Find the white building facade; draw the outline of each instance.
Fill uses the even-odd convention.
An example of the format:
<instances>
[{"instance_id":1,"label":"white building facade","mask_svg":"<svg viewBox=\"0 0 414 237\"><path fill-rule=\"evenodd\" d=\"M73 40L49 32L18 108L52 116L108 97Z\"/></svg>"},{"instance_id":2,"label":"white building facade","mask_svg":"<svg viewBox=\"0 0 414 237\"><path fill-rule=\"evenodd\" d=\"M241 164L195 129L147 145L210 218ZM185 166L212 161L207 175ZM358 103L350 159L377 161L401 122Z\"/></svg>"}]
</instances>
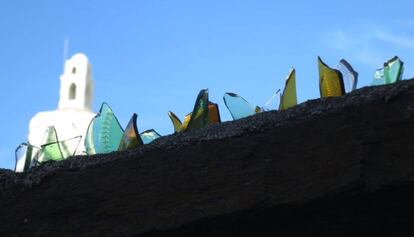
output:
<instances>
[{"instance_id":1,"label":"white building facade","mask_svg":"<svg viewBox=\"0 0 414 237\"><path fill-rule=\"evenodd\" d=\"M43 145L45 132L48 127L54 126L57 132L58 140L65 140L81 135L82 139L75 154L84 154L85 150L84 143L86 132L90 122L95 115L92 110L93 89L92 70L87 57L83 54L77 53L65 62L63 74L60 77L60 97L57 110L41 112L37 113L31 120L29 126L29 131L28 140L30 144L39 147Z\"/></svg>"}]
</instances>

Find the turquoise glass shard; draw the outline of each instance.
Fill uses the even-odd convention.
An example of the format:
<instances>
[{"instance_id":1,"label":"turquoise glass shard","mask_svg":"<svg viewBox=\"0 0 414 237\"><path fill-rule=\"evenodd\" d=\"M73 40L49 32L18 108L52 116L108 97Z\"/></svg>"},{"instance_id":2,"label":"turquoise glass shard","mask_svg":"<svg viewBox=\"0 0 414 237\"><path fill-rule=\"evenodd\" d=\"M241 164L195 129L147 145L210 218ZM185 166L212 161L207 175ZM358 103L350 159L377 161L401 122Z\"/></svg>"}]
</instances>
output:
<instances>
[{"instance_id":1,"label":"turquoise glass shard","mask_svg":"<svg viewBox=\"0 0 414 237\"><path fill-rule=\"evenodd\" d=\"M224 102L232 117L234 121L235 120L250 116L256 114L255 108L248 103L245 99L238 95L234 93L225 93L224 97L223 98Z\"/></svg>"},{"instance_id":2,"label":"turquoise glass shard","mask_svg":"<svg viewBox=\"0 0 414 237\"><path fill-rule=\"evenodd\" d=\"M384 73L385 83L388 84L394 83L401 80L402 79L403 71L404 71L403 62L396 56L384 63Z\"/></svg>"},{"instance_id":3,"label":"turquoise glass shard","mask_svg":"<svg viewBox=\"0 0 414 237\"><path fill-rule=\"evenodd\" d=\"M160 137L161 137L161 135L157 133L154 129L149 129L151 130L147 130L141 133L140 136L144 144L148 144L152 142Z\"/></svg>"},{"instance_id":4,"label":"turquoise glass shard","mask_svg":"<svg viewBox=\"0 0 414 237\"><path fill-rule=\"evenodd\" d=\"M204 89L199 92L199 93L196 100L190 120L187 127L186 131L191 131L196 130L202 128L206 126L208 122L208 89Z\"/></svg>"},{"instance_id":5,"label":"turquoise glass shard","mask_svg":"<svg viewBox=\"0 0 414 237\"><path fill-rule=\"evenodd\" d=\"M119 151L123 151L135 148L143 144L143 142L140 137L139 134L136 123L137 123L137 114L134 113L129 122L126 128L120 141L118 149Z\"/></svg>"},{"instance_id":6,"label":"turquoise glass shard","mask_svg":"<svg viewBox=\"0 0 414 237\"><path fill-rule=\"evenodd\" d=\"M356 72L353 68L345 59L341 59L339 63L337 68L342 74L344 82L345 90L346 93L350 92L356 89L358 81L358 72Z\"/></svg>"},{"instance_id":7,"label":"turquoise glass shard","mask_svg":"<svg viewBox=\"0 0 414 237\"><path fill-rule=\"evenodd\" d=\"M85 146L87 154L91 155L101 153L107 153L118 150L119 145L124 132L113 112L109 106L105 103L103 103L98 114L93 118L88 128L86 135L85 142Z\"/></svg>"},{"instance_id":8,"label":"turquoise glass shard","mask_svg":"<svg viewBox=\"0 0 414 237\"><path fill-rule=\"evenodd\" d=\"M403 79L402 78L402 77L404 69L403 62L396 56L384 63L384 67L375 71L373 79L373 85L380 85L391 84L396 82Z\"/></svg>"}]
</instances>

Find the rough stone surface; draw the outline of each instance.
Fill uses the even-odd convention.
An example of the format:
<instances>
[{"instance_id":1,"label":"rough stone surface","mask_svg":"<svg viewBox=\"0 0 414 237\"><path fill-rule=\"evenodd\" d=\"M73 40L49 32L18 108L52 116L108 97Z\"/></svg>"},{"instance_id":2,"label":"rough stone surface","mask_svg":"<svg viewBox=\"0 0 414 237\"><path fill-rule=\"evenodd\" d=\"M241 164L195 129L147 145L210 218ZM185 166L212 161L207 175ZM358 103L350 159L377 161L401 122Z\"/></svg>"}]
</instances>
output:
<instances>
[{"instance_id":1,"label":"rough stone surface","mask_svg":"<svg viewBox=\"0 0 414 237\"><path fill-rule=\"evenodd\" d=\"M0 224L0 236L181 236L185 234L193 236L301 236L306 235L325 236L374 235L378 236L403 235L411 236L414 232L410 227L414 225L414 145L414 80L408 80L393 85L376 87L366 87L341 97L308 101L284 112L270 111L243 119L212 126L190 133L167 136L134 150L87 157L74 157L61 162L46 164L19 175L7 170L0 170Z\"/></svg>"}]
</instances>

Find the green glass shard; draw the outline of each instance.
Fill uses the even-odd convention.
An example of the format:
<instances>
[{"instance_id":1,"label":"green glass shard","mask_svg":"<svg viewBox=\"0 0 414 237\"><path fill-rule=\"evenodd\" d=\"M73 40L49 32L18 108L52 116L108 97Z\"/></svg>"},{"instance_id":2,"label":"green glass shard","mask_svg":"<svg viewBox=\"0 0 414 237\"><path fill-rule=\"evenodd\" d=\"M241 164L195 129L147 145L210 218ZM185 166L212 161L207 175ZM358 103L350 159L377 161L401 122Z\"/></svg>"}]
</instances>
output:
<instances>
[{"instance_id":1,"label":"green glass shard","mask_svg":"<svg viewBox=\"0 0 414 237\"><path fill-rule=\"evenodd\" d=\"M341 96L345 94L345 90L344 88L342 75L340 71L331 68L324 63L320 57L318 57L319 80L319 85L321 98L328 97L330 97Z\"/></svg>"},{"instance_id":2,"label":"green glass shard","mask_svg":"<svg viewBox=\"0 0 414 237\"><path fill-rule=\"evenodd\" d=\"M142 141L138 131L137 125L137 114L134 113L131 118L128 124L120 141L118 149L119 151L123 151L132 149L137 147L143 144L143 141Z\"/></svg>"},{"instance_id":3,"label":"green glass shard","mask_svg":"<svg viewBox=\"0 0 414 237\"><path fill-rule=\"evenodd\" d=\"M234 93L225 93L223 97L224 102L232 117L234 121L235 120L250 116L256 114L256 112L260 112L261 111L259 107L255 108L250 105L245 99L238 95Z\"/></svg>"},{"instance_id":4,"label":"green glass shard","mask_svg":"<svg viewBox=\"0 0 414 237\"><path fill-rule=\"evenodd\" d=\"M358 72L356 72L353 68L345 59L341 59L339 63L337 68L341 73L344 81L345 91L347 93L352 91L356 89L358 80Z\"/></svg>"},{"instance_id":5,"label":"green glass shard","mask_svg":"<svg viewBox=\"0 0 414 237\"><path fill-rule=\"evenodd\" d=\"M154 129L149 129L151 130L147 130L141 133L140 136L144 144L148 144L152 142L160 137L161 137L161 135L157 133Z\"/></svg>"},{"instance_id":6,"label":"green glass shard","mask_svg":"<svg viewBox=\"0 0 414 237\"><path fill-rule=\"evenodd\" d=\"M289 72L286 81L284 90L280 97L280 101L279 110L285 110L296 105L297 104L296 85L296 75L295 70L293 67Z\"/></svg>"},{"instance_id":7,"label":"green glass shard","mask_svg":"<svg viewBox=\"0 0 414 237\"><path fill-rule=\"evenodd\" d=\"M98 114L93 118L88 128L86 135L85 142L85 146L87 154L91 155L101 153L107 153L118 150L119 145L124 132L113 112L109 106L105 103L103 103Z\"/></svg>"},{"instance_id":8,"label":"green glass shard","mask_svg":"<svg viewBox=\"0 0 414 237\"><path fill-rule=\"evenodd\" d=\"M59 147L59 145L57 135L55 128L52 126L46 129L42 145L41 146L41 152L40 150L38 161L41 163L50 160L61 160L63 159L63 155Z\"/></svg>"},{"instance_id":9,"label":"green glass shard","mask_svg":"<svg viewBox=\"0 0 414 237\"><path fill-rule=\"evenodd\" d=\"M213 102L208 102L208 122L209 124L213 124L220 123L221 121L218 105L219 104L211 103Z\"/></svg>"},{"instance_id":10,"label":"green glass shard","mask_svg":"<svg viewBox=\"0 0 414 237\"><path fill-rule=\"evenodd\" d=\"M401 80L402 79L403 71L404 71L403 62L396 56L384 63L384 71L385 83L388 84L394 83Z\"/></svg>"},{"instance_id":11,"label":"green glass shard","mask_svg":"<svg viewBox=\"0 0 414 237\"><path fill-rule=\"evenodd\" d=\"M196 100L193 111L191 114L191 117L189 121L187 126L186 131L191 131L196 130L202 128L206 126L208 122L208 89L204 89L199 92L199 93Z\"/></svg>"},{"instance_id":12,"label":"green glass shard","mask_svg":"<svg viewBox=\"0 0 414 237\"><path fill-rule=\"evenodd\" d=\"M82 137L79 136L65 140L59 141L57 135L55 128L52 126L46 130L45 135L44 143L41 147L37 161L40 163L51 160L56 161L62 160L75 155L76 151L78 147Z\"/></svg>"},{"instance_id":13,"label":"green glass shard","mask_svg":"<svg viewBox=\"0 0 414 237\"><path fill-rule=\"evenodd\" d=\"M213 123L219 120L218 107L216 104L208 102L208 90L204 89L199 92L192 112L186 115L182 123L178 118L173 112L169 111L168 114L172 122L176 133L181 132L196 130L205 126L209 123L209 119ZM211 119L209 116L209 108L212 110L211 115ZM209 107L209 103L211 104L210 108Z\"/></svg>"}]
</instances>

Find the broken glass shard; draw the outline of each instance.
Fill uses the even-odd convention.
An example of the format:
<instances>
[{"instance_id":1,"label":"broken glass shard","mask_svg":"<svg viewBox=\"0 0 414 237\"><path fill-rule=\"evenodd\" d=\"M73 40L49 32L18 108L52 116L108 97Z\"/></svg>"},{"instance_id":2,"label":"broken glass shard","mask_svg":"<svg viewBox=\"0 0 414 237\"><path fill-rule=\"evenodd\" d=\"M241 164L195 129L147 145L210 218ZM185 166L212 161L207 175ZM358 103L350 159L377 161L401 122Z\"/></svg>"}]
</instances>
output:
<instances>
[{"instance_id":1,"label":"broken glass shard","mask_svg":"<svg viewBox=\"0 0 414 237\"><path fill-rule=\"evenodd\" d=\"M208 89L204 89L199 92L199 93L196 100L193 111L192 110L190 121L189 119L188 125L186 129L186 131L191 131L196 130L202 128L206 126L208 122Z\"/></svg>"},{"instance_id":2,"label":"broken glass shard","mask_svg":"<svg viewBox=\"0 0 414 237\"><path fill-rule=\"evenodd\" d=\"M16 161L15 166L15 172L23 172L27 170L30 166L31 159L30 161L31 156L27 155L28 151L28 145L25 143L23 143L17 147L15 151L15 157Z\"/></svg>"},{"instance_id":3,"label":"broken glass shard","mask_svg":"<svg viewBox=\"0 0 414 237\"><path fill-rule=\"evenodd\" d=\"M176 133L177 133L181 131L181 128L182 124L179 118L171 111L170 112L169 110L168 115L170 119L173 124L175 134Z\"/></svg>"},{"instance_id":4,"label":"broken glass shard","mask_svg":"<svg viewBox=\"0 0 414 237\"><path fill-rule=\"evenodd\" d=\"M85 146L87 154L91 155L101 153L107 153L112 152L118 150L119 145L124 132L122 128L110 107L105 103L103 103L98 114L93 118L88 128L86 135L85 142Z\"/></svg>"},{"instance_id":5,"label":"broken glass shard","mask_svg":"<svg viewBox=\"0 0 414 237\"><path fill-rule=\"evenodd\" d=\"M403 70L404 72L403 62L396 56L384 63L384 71L385 83L388 84L394 83L398 81L402 80Z\"/></svg>"},{"instance_id":6,"label":"broken glass shard","mask_svg":"<svg viewBox=\"0 0 414 237\"><path fill-rule=\"evenodd\" d=\"M15 165L15 172L23 172L27 170L31 167L35 165L35 162L39 153L39 148L34 146L29 143L21 143L15 151L16 164Z\"/></svg>"},{"instance_id":7,"label":"broken glass shard","mask_svg":"<svg viewBox=\"0 0 414 237\"><path fill-rule=\"evenodd\" d=\"M137 125L137 114L134 113L129 122L125 130L120 142L118 150L121 151L129 150L137 147L143 144L143 141L142 141L138 131Z\"/></svg>"},{"instance_id":8,"label":"broken glass shard","mask_svg":"<svg viewBox=\"0 0 414 237\"><path fill-rule=\"evenodd\" d=\"M290 69L290 70L286 79L285 87L283 92L280 97L280 103L279 110L285 110L296 105L297 104L296 85L296 81L295 70L294 68Z\"/></svg>"},{"instance_id":9,"label":"broken glass shard","mask_svg":"<svg viewBox=\"0 0 414 237\"><path fill-rule=\"evenodd\" d=\"M65 140L60 141L58 140L55 128L52 126L47 129L45 133L45 137L44 142L40 149L39 156L36 160L40 163L51 160L56 161L62 160L75 155L76 151L82 138L83 137L79 136Z\"/></svg>"},{"instance_id":10,"label":"broken glass shard","mask_svg":"<svg viewBox=\"0 0 414 237\"><path fill-rule=\"evenodd\" d=\"M382 68L378 69L376 69L376 70L373 77L373 81L372 85L382 85L386 84L385 81L384 73L384 69Z\"/></svg>"},{"instance_id":11,"label":"broken glass shard","mask_svg":"<svg viewBox=\"0 0 414 237\"><path fill-rule=\"evenodd\" d=\"M358 72L355 71L352 67L345 59L341 59L337 67L337 68L341 73L344 81L345 91L347 93L352 91L356 89L358 80Z\"/></svg>"},{"instance_id":12,"label":"broken glass shard","mask_svg":"<svg viewBox=\"0 0 414 237\"><path fill-rule=\"evenodd\" d=\"M218 105L216 103L208 102L208 123L210 124L214 124L222 122L220 117Z\"/></svg>"},{"instance_id":13,"label":"broken glass shard","mask_svg":"<svg viewBox=\"0 0 414 237\"><path fill-rule=\"evenodd\" d=\"M147 130L141 133L140 136L144 144L148 144L152 142L160 137L161 137L161 135L157 133L154 129L149 129L151 130Z\"/></svg>"},{"instance_id":14,"label":"broken glass shard","mask_svg":"<svg viewBox=\"0 0 414 237\"><path fill-rule=\"evenodd\" d=\"M318 57L319 82L319 85L321 98L328 97L342 96L345 92L344 88L342 75L340 71L335 69L333 69L328 66L324 63L320 57Z\"/></svg>"},{"instance_id":15,"label":"broken glass shard","mask_svg":"<svg viewBox=\"0 0 414 237\"><path fill-rule=\"evenodd\" d=\"M224 102L232 117L234 121L235 120L250 116L256 114L256 112L257 108L255 108L248 103L245 99L238 95L234 93L225 93L224 97L223 98ZM260 108L257 109L260 110Z\"/></svg>"},{"instance_id":16,"label":"broken glass shard","mask_svg":"<svg viewBox=\"0 0 414 237\"><path fill-rule=\"evenodd\" d=\"M376 70L373 77L373 81L372 85L380 85L391 84L396 82L402 80L402 77L404 69L404 63L397 57L399 56L396 56L384 63L384 67Z\"/></svg>"},{"instance_id":17,"label":"broken glass shard","mask_svg":"<svg viewBox=\"0 0 414 237\"><path fill-rule=\"evenodd\" d=\"M43 162L51 160L61 160L63 159L63 155L59 147L59 145L56 131L54 127L52 126L51 126L46 129L44 137L39 155L38 162L42 163Z\"/></svg>"}]
</instances>

